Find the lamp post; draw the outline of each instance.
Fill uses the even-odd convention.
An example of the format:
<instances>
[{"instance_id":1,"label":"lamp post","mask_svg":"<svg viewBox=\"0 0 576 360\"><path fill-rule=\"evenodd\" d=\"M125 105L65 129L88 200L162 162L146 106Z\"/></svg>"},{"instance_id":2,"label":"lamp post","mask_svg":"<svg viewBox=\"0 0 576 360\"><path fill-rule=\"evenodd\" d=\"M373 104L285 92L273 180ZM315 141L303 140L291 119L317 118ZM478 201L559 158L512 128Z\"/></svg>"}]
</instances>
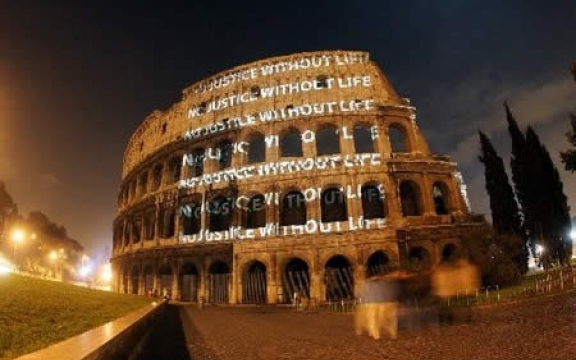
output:
<instances>
[{"instance_id":1,"label":"lamp post","mask_svg":"<svg viewBox=\"0 0 576 360\"><path fill-rule=\"evenodd\" d=\"M16 256L17 248L19 244L23 243L24 239L24 232L20 229L14 229L11 234L11 237L14 245L13 252L14 260L16 260Z\"/></svg>"}]
</instances>

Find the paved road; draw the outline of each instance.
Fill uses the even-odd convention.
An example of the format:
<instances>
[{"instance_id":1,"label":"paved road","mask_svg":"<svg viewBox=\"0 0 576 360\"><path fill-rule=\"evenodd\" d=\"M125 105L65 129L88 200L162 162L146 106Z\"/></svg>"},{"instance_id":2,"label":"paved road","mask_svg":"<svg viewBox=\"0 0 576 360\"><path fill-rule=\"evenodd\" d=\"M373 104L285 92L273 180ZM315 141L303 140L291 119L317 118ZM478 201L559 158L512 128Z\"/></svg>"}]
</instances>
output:
<instances>
[{"instance_id":1,"label":"paved road","mask_svg":"<svg viewBox=\"0 0 576 360\"><path fill-rule=\"evenodd\" d=\"M210 307L200 310L192 306L182 307L181 315L190 353L193 359L229 360L286 359L353 359L357 360L412 359L432 360L441 359L467 359L471 360L502 359L576 360L576 293L572 293L533 300L520 304L501 305L496 307L474 309L472 323L447 326L432 326L401 330L396 341L385 338L378 340L354 334L352 315L339 313L295 313L286 308L230 307L224 308Z\"/></svg>"}]
</instances>

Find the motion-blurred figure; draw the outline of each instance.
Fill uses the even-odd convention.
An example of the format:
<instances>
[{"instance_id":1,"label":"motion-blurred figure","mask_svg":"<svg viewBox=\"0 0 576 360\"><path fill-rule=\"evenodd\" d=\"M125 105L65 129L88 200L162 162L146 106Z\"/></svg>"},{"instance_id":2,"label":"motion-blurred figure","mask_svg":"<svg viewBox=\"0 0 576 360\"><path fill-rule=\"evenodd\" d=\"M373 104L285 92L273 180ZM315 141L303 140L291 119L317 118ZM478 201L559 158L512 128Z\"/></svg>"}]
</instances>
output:
<instances>
[{"instance_id":1,"label":"motion-blurred figure","mask_svg":"<svg viewBox=\"0 0 576 360\"><path fill-rule=\"evenodd\" d=\"M460 259L453 263L447 263L438 265L432 274L431 281L432 294L441 301L441 319L446 319L451 321L454 315L449 306L451 301L457 297L461 297L472 296L480 286L480 275L477 267L465 259ZM470 321L470 309L466 307L466 318Z\"/></svg>"},{"instance_id":2,"label":"motion-blurred figure","mask_svg":"<svg viewBox=\"0 0 576 360\"><path fill-rule=\"evenodd\" d=\"M380 338L380 331L383 327L392 338L396 338L398 325L398 299L399 291L397 278L393 276L383 276L368 279L361 288L360 295L362 302L357 311L356 316L356 334L361 335L365 329L375 340Z\"/></svg>"}]
</instances>

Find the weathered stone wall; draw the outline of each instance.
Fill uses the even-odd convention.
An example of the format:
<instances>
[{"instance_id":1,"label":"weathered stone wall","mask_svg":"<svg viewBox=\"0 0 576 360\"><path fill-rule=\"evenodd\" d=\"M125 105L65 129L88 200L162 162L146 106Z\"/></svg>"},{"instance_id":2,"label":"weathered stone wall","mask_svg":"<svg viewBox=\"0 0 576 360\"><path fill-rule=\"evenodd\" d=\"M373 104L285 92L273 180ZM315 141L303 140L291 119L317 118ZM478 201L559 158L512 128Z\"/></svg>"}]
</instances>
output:
<instances>
[{"instance_id":1,"label":"weathered stone wall","mask_svg":"<svg viewBox=\"0 0 576 360\"><path fill-rule=\"evenodd\" d=\"M378 252L385 254L387 270L396 268L409 258L425 259L431 267L440 262L448 246L458 248L467 233L486 230L484 219L469 215L456 178L456 165L446 157L432 154L416 123L415 108L398 96L378 66L370 60L368 53L339 51L297 54L250 63L215 75L186 89L182 101L163 112L154 111L133 134L125 151L117 216L114 223L114 252L113 261L118 291L141 293L152 288L169 287L174 296L180 296L184 271L198 279L196 299L210 296L207 289L217 281L228 281L227 302L247 302L246 274L255 263L265 267L265 302L286 301L286 265L290 259L301 259L307 266L306 288L310 296L323 301L328 295L326 268L335 255L345 258L348 265L337 265L352 273L354 279L343 280L346 286L365 278L370 256ZM224 139L236 144L249 144L257 136L279 135L279 143L288 130L295 129L301 134L311 131L316 134L328 125L338 128L339 160L323 169L315 168L309 171L279 171L247 178L203 184L186 180L196 179L192 165L180 168L184 155L198 150L215 149ZM237 199L268 193L278 194L264 209L266 223L274 226L272 233L262 233L257 229L246 229L243 210L235 207L230 223L247 234L253 232L253 238L245 239L236 233L233 240L192 241L184 235L183 218L178 215L182 206L194 202L205 204L221 194ZM378 185L383 191L384 215L371 221L370 228L360 229L358 219L367 218L362 199L353 193L344 195L347 221L322 223L322 202L319 196L306 203L306 223L299 227L278 225L283 212L282 199L289 192L315 188L320 194L324 189L350 186L353 190L368 184ZM259 75L212 91L196 91L204 84L228 74L259 72L265 66L311 58L321 59L330 65L282 72L268 76ZM261 91L266 87L308 81L318 86L327 79L350 79L361 85L345 87L331 83L334 87L263 98ZM306 103L330 103L340 111L273 121L258 121L258 112L272 110L287 112ZM252 163L245 152L239 151L232 154L229 170L299 159L281 157L281 145L270 142L262 163ZM195 137L191 130L221 123L223 119L248 118L254 113L255 122ZM358 125L372 130L373 151L368 154L359 154L353 131ZM253 100L220 110L210 111L210 103L234 95L247 94ZM321 159L319 142L302 142L302 159ZM220 159L207 157L202 162L204 176L220 172ZM230 277L211 276L218 272L210 267L218 260L225 264ZM344 111L340 104L353 107L367 99L373 100L368 110ZM198 224L202 232L210 227L210 215L204 211ZM399 131L404 147L398 150L392 140L391 129ZM330 226L330 232L306 232L307 227ZM365 156L365 163L360 166L358 156ZM264 290L256 287L248 291L259 293ZM145 287L145 274L150 274Z\"/></svg>"}]
</instances>

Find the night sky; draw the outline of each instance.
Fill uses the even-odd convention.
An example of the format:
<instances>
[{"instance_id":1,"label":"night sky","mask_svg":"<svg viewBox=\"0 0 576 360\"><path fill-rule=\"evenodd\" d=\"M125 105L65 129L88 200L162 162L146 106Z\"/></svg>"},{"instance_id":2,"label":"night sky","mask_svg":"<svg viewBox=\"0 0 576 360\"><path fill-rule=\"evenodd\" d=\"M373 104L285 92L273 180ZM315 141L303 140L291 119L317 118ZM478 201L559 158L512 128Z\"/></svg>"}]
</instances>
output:
<instances>
[{"instance_id":1,"label":"night sky","mask_svg":"<svg viewBox=\"0 0 576 360\"><path fill-rule=\"evenodd\" d=\"M98 2L28 1L0 1L0 180L4 180L23 214L38 209L68 228L70 235L85 245L90 253L100 252L110 244L123 152L131 133L153 109L165 109L182 98L181 91L187 86L214 73L242 63L294 52L337 49L370 51L402 96L409 97L418 110L417 120L433 151L448 154L458 162L467 182L474 212L489 213L488 200L484 190L483 169L477 159L478 149L477 129L487 131L508 163L510 147L502 104L507 99L522 127L532 123L548 147L561 173L571 207L576 210L576 174L565 173L557 152L568 147L564 134L569 128L567 112L576 110L576 87L569 74L570 63L576 59L576 1L390 1L230 1L189 1L184 5L168 5L167 0L154 6L139 2L129 5L104 5Z\"/></svg>"}]
</instances>

